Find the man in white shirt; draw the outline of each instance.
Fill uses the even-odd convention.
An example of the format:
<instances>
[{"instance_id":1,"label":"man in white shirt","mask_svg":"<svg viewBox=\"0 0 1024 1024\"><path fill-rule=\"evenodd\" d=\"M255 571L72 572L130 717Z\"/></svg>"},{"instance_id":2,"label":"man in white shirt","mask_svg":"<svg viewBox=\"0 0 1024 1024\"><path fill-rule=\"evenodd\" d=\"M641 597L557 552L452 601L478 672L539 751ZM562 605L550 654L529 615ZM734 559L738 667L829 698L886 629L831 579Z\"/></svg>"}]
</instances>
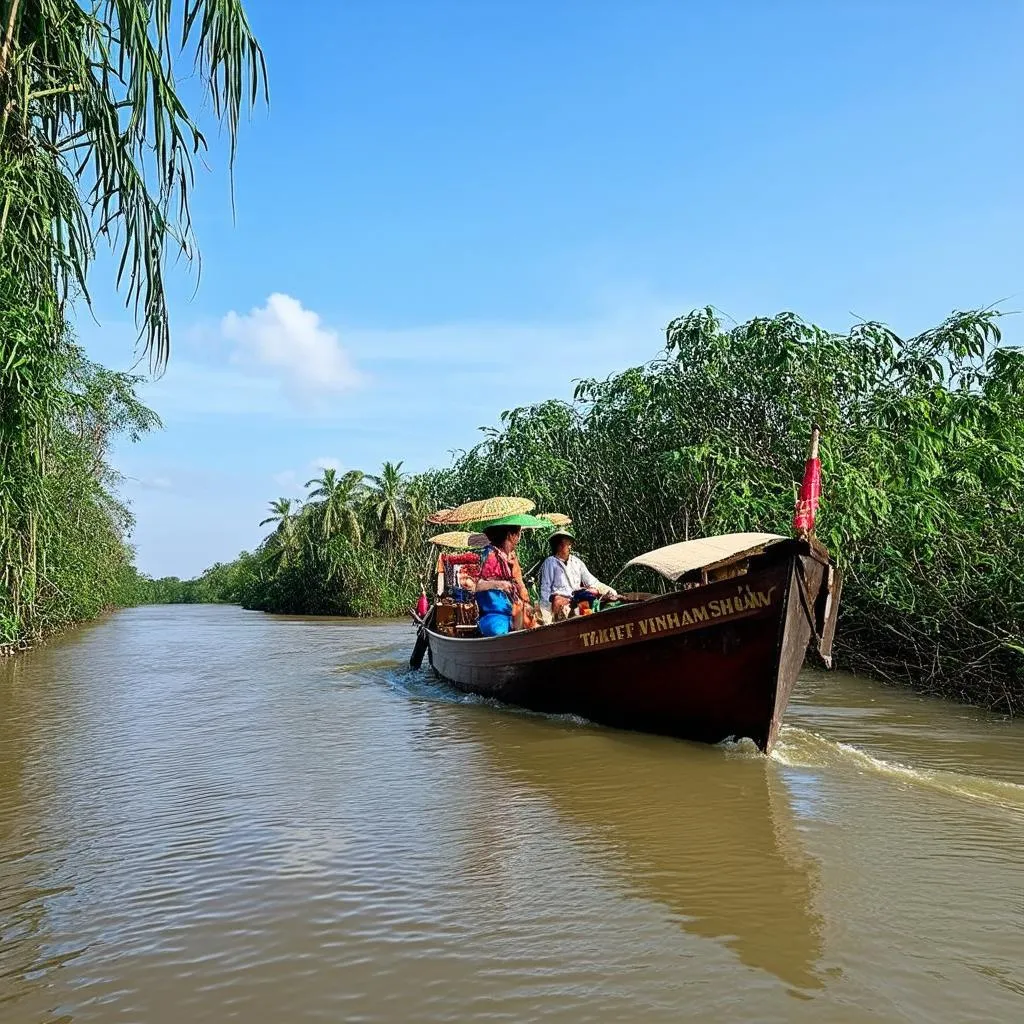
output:
<instances>
[{"instance_id":1,"label":"man in white shirt","mask_svg":"<svg viewBox=\"0 0 1024 1024\"><path fill-rule=\"evenodd\" d=\"M542 565L540 575L540 609L542 621L546 623L567 617L574 592L581 590L588 590L613 600L618 596L614 589L604 584L591 574L582 560L570 552L575 538L566 528L554 530L549 539L551 554Z\"/></svg>"}]
</instances>

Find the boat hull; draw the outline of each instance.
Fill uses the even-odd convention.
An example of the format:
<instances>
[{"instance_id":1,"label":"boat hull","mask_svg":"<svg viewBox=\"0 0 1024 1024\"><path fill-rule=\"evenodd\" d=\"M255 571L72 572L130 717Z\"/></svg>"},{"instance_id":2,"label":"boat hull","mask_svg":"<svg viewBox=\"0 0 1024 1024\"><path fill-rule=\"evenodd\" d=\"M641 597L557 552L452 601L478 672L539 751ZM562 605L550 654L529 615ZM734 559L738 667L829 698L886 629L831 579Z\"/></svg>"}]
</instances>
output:
<instances>
[{"instance_id":1,"label":"boat hull","mask_svg":"<svg viewBox=\"0 0 1024 1024\"><path fill-rule=\"evenodd\" d=\"M528 631L490 638L455 638L425 629L433 669L459 689L545 714L575 714L599 724L711 743L748 737L764 752L771 750L812 636L831 638L838 602L828 597L839 592L837 574L826 558L804 544L793 540L744 575Z\"/></svg>"}]
</instances>

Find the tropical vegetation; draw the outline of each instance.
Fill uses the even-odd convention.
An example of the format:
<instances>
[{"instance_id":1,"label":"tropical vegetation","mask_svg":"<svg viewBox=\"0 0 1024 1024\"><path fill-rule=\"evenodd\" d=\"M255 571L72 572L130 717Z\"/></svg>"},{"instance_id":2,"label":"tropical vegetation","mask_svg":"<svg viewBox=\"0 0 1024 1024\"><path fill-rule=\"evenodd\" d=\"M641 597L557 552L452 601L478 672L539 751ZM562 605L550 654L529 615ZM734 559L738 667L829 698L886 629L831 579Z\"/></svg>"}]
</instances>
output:
<instances>
[{"instance_id":1,"label":"tropical vegetation","mask_svg":"<svg viewBox=\"0 0 1024 1024\"><path fill-rule=\"evenodd\" d=\"M150 600L180 602L227 601L263 611L346 616L382 616L404 614L434 564L424 544L428 532L424 521L430 509L430 477L405 474L400 463L387 462L376 475L354 470L339 474L334 468L323 469L321 476L307 481L305 498L280 497L271 501L262 524L272 528L255 553L243 552L233 563L215 565L196 580L159 579L148 583Z\"/></svg>"},{"instance_id":2,"label":"tropical vegetation","mask_svg":"<svg viewBox=\"0 0 1024 1024\"><path fill-rule=\"evenodd\" d=\"M71 623L90 619L108 607L133 603L142 595L126 538L133 522L129 510L113 493L117 479L108 460L111 441L122 432L135 437L159 424L156 416L136 399L137 376L109 371L90 361L57 325L41 321L37 311L7 306L0 309L0 349L6 356L6 385L14 391L14 401L7 393L0 417L0 560L3 566L3 584L0 588L0 651L14 650ZM10 352L33 351L35 345L46 348L46 359L11 359Z\"/></svg>"},{"instance_id":3,"label":"tropical vegetation","mask_svg":"<svg viewBox=\"0 0 1024 1024\"><path fill-rule=\"evenodd\" d=\"M183 100L175 70L181 56L194 59L198 88L189 87L197 105L209 104L214 120L226 129L228 159L233 159L240 114L266 88L263 58L239 0L0 0L0 549L3 555L3 585L0 589L0 650L11 650L111 605L136 600L141 593L127 542L132 517L114 495L109 449L118 432L136 436L158 422L135 396L139 377L109 371L90 362L73 340L68 321L75 304L89 306L89 272L98 247L105 242L113 257L115 281L137 318L142 346L158 370L167 360L171 343L163 267L170 256L192 260L196 250L189 213L194 157L206 148L204 135Z\"/></svg>"},{"instance_id":4,"label":"tropical vegetation","mask_svg":"<svg viewBox=\"0 0 1024 1024\"><path fill-rule=\"evenodd\" d=\"M1001 345L997 312L957 312L935 328L905 339L880 323L861 323L845 334L828 331L789 313L728 327L712 309L696 310L670 323L662 356L604 380L580 380L573 398L504 412L500 425L444 469L409 476L397 461L372 474L323 470L302 495L275 500L263 524L271 529L257 550L211 568L198 580L139 581L127 544L131 513L115 498L109 446L120 433L136 437L158 421L137 399L138 379L89 362L68 328L73 308L88 307L92 259L104 242L112 251L116 285L137 317L141 346L156 370L165 365L171 342L164 273L167 258L196 255L189 211L194 159L207 146L196 117L185 103L176 72L185 56L197 69L187 95L225 130L227 159L233 161L240 117L266 91L263 56L237 0L0 0L0 550L0 648L11 649L113 605L138 600L227 600L270 611L367 615L400 614L434 568L425 519L430 509L493 494L518 493L573 517L591 567L609 579L630 554L679 538L739 529L786 531L811 421L822 424L825 489L819 532L846 569L846 585L836 653L846 667L1015 713L1024 701L1024 363L1021 350Z\"/></svg>"},{"instance_id":5,"label":"tropical vegetation","mask_svg":"<svg viewBox=\"0 0 1024 1024\"><path fill-rule=\"evenodd\" d=\"M812 422L821 424L824 491L817 533L839 559L846 578L836 651L842 667L1014 713L1024 704L1024 353L1002 344L997 311L956 312L937 327L904 339L881 323L861 323L845 334L825 330L788 313L727 327L712 308L694 310L669 324L661 357L603 380L580 380L572 401L549 401L503 413L500 425L444 469L410 477L388 464L373 478L354 472L338 497L336 480L316 482L302 503L281 499L272 506L273 531L258 549L199 578L196 593L271 611L368 615L403 613L433 569L426 510L495 494L519 494L572 517L591 568L608 580L631 555L678 539L738 530L788 531ZM652 589L653 580L623 581Z\"/></svg>"}]
</instances>

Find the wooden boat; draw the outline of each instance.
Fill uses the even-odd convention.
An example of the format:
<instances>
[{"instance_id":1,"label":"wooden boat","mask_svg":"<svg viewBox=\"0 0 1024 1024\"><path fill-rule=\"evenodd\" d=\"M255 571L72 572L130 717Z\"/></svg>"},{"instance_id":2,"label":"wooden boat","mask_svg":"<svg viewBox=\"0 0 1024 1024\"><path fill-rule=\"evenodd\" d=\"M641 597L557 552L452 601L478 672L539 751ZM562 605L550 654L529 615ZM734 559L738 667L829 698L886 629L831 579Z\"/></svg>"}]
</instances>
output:
<instances>
[{"instance_id":1,"label":"wooden boat","mask_svg":"<svg viewBox=\"0 0 1024 1024\"><path fill-rule=\"evenodd\" d=\"M549 625L496 637L446 635L433 625L432 613L419 624L419 644L426 647L434 670L459 689L546 714L574 714L600 724L711 743L747 737L768 753L776 740L793 687L812 639L824 661L829 664L841 589L841 576L826 551L812 536L789 538L767 534L731 534L675 544L639 556L626 565L653 568L682 589Z\"/></svg>"}]
</instances>

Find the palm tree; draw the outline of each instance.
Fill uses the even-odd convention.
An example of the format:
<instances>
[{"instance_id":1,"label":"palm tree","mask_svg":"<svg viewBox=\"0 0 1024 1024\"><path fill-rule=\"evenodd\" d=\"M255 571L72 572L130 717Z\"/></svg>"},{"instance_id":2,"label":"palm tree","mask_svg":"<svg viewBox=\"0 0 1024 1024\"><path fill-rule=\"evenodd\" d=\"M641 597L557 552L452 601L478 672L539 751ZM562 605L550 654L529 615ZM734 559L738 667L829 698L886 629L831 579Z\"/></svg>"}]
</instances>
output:
<instances>
[{"instance_id":1,"label":"palm tree","mask_svg":"<svg viewBox=\"0 0 1024 1024\"><path fill-rule=\"evenodd\" d=\"M405 491L406 475L401 472L402 462L395 463L385 462L382 467L380 475L368 477L374 486L367 497L367 506L369 514L376 524L383 546L392 549L404 548L408 535L406 519L406 506Z\"/></svg>"},{"instance_id":2,"label":"palm tree","mask_svg":"<svg viewBox=\"0 0 1024 1024\"><path fill-rule=\"evenodd\" d=\"M179 94L174 68L191 55L198 72L197 105L208 101L217 121L225 128L232 162L241 112L267 93L263 53L250 29L241 0L0 0L0 260L31 295L85 294L89 266L98 241L105 239L113 248L117 282L136 314L151 362L161 368L169 355L170 340L163 270L169 249L191 261L196 251L188 207L194 178L193 155L206 149L204 136Z\"/></svg>"},{"instance_id":3,"label":"palm tree","mask_svg":"<svg viewBox=\"0 0 1024 1024\"><path fill-rule=\"evenodd\" d=\"M283 497L270 502L269 507L271 515L260 522L260 526L276 523L276 527L268 546L271 556L279 568L287 564L298 550L299 540L296 524L299 513L300 501Z\"/></svg>"},{"instance_id":4,"label":"palm tree","mask_svg":"<svg viewBox=\"0 0 1024 1024\"><path fill-rule=\"evenodd\" d=\"M432 505L432 496L429 478L424 474L419 474L411 478L406 485L404 494L408 526L409 532L417 536L421 534Z\"/></svg>"},{"instance_id":5,"label":"palm tree","mask_svg":"<svg viewBox=\"0 0 1024 1024\"><path fill-rule=\"evenodd\" d=\"M356 508L363 491L364 474L358 470L348 471L339 478L335 469L327 467L323 471L321 477L308 480L305 486L309 489L308 498L318 510L321 533L325 541L336 535L347 536L357 547L361 541L361 528Z\"/></svg>"}]
</instances>

